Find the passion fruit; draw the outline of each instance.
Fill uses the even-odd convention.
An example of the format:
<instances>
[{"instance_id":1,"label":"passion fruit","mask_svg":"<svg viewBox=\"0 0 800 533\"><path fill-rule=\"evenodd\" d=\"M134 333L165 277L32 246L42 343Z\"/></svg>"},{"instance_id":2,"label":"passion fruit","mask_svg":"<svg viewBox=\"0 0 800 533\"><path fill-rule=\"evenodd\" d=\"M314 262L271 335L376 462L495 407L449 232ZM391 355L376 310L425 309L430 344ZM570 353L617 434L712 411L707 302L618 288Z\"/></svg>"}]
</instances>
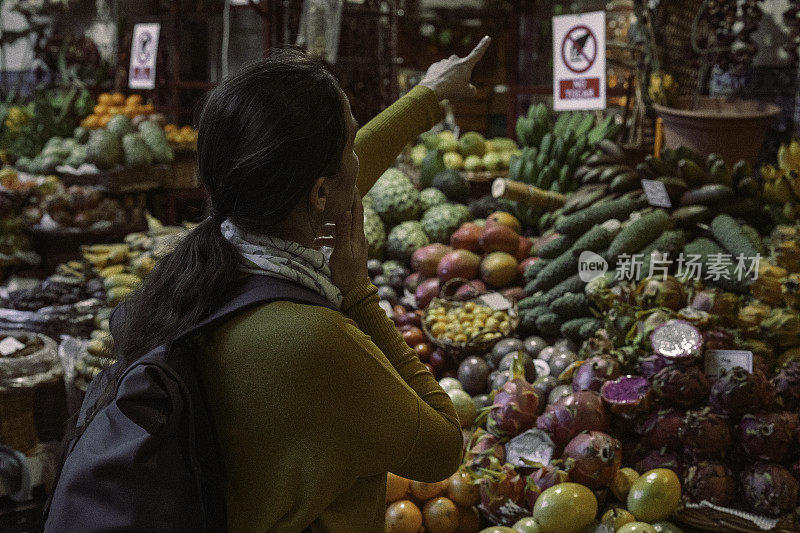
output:
<instances>
[{"instance_id":1,"label":"passion fruit","mask_svg":"<svg viewBox=\"0 0 800 533\"><path fill-rule=\"evenodd\" d=\"M475 403L470 395L466 392L460 389L452 389L447 392L454 406L459 419L460 423L463 428L468 428L472 426L477 415L477 411ZM446 379L450 378L442 378Z\"/></svg>"},{"instance_id":2,"label":"passion fruit","mask_svg":"<svg viewBox=\"0 0 800 533\"><path fill-rule=\"evenodd\" d=\"M645 522L653 522L667 519L677 508L681 495L681 487L679 477L671 470L661 468L649 471L640 476L632 485L627 497L627 508L639 520Z\"/></svg>"},{"instance_id":3,"label":"passion fruit","mask_svg":"<svg viewBox=\"0 0 800 533\"><path fill-rule=\"evenodd\" d=\"M516 522L512 527L513 530L520 533L540 533L541 529L537 521L532 517L525 517Z\"/></svg>"},{"instance_id":4,"label":"passion fruit","mask_svg":"<svg viewBox=\"0 0 800 533\"><path fill-rule=\"evenodd\" d=\"M636 522L636 518L627 509L615 507L607 510L601 517L601 523L605 524L607 522L612 524L615 531L619 530L623 526L629 523Z\"/></svg>"},{"instance_id":5,"label":"passion fruit","mask_svg":"<svg viewBox=\"0 0 800 533\"><path fill-rule=\"evenodd\" d=\"M683 530L671 522L665 521L658 521L651 524L657 533L683 533Z\"/></svg>"},{"instance_id":6,"label":"passion fruit","mask_svg":"<svg viewBox=\"0 0 800 533\"><path fill-rule=\"evenodd\" d=\"M400 500L407 494L410 484L410 480L403 478L392 473L388 473L387 477L386 504Z\"/></svg>"},{"instance_id":7,"label":"passion fruit","mask_svg":"<svg viewBox=\"0 0 800 533\"><path fill-rule=\"evenodd\" d=\"M462 384L455 378L442 378L439 382L440 387L446 392L450 392L452 390L463 390Z\"/></svg>"},{"instance_id":8,"label":"passion fruit","mask_svg":"<svg viewBox=\"0 0 800 533\"><path fill-rule=\"evenodd\" d=\"M385 528L386 533L418 533L423 523L422 511L412 502L408 500L402 500L392 503L387 509L385 515Z\"/></svg>"},{"instance_id":9,"label":"passion fruit","mask_svg":"<svg viewBox=\"0 0 800 533\"><path fill-rule=\"evenodd\" d=\"M426 531L441 533L455 533L458 527L460 517L457 506L450 499L443 497L439 497L427 502L423 509L423 521Z\"/></svg>"},{"instance_id":10,"label":"passion fruit","mask_svg":"<svg viewBox=\"0 0 800 533\"><path fill-rule=\"evenodd\" d=\"M577 533L593 522L597 513L598 504L594 493L586 487L580 484L567 482L555 485L543 491L536 501L533 511L533 517L539 525L542 533Z\"/></svg>"}]
</instances>

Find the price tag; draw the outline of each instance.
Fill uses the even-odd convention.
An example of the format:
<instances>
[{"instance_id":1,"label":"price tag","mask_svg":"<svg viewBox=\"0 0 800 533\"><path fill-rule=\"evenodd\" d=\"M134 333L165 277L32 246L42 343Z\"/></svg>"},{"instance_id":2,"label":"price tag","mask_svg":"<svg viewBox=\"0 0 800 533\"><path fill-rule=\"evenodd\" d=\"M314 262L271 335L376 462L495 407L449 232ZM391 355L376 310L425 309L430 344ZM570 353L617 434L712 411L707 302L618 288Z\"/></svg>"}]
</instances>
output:
<instances>
[{"instance_id":1,"label":"price tag","mask_svg":"<svg viewBox=\"0 0 800 533\"><path fill-rule=\"evenodd\" d=\"M13 337L10 336L0 341L0 356L6 357L16 352L25 348L25 344L22 343Z\"/></svg>"},{"instance_id":2,"label":"price tag","mask_svg":"<svg viewBox=\"0 0 800 533\"><path fill-rule=\"evenodd\" d=\"M752 372L752 352L741 350L706 350L705 355L705 373L709 376L718 376L722 370L730 371L735 367L741 367L745 369L749 372Z\"/></svg>"},{"instance_id":3,"label":"price tag","mask_svg":"<svg viewBox=\"0 0 800 533\"><path fill-rule=\"evenodd\" d=\"M652 206L658 207L671 208L672 205L664 183L654 180L642 179L641 183L649 204Z\"/></svg>"},{"instance_id":4,"label":"price tag","mask_svg":"<svg viewBox=\"0 0 800 533\"><path fill-rule=\"evenodd\" d=\"M131 49L129 72L129 88L150 90L155 89L157 55L160 32L160 23L141 23L134 25Z\"/></svg>"},{"instance_id":5,"label":"price tag","mask_svg":"<svg viewBox=\"0 0 800 533\"><path fill-rule=\"evenodd\" d=\"M479 299L480 302L489 307L495 311L503 311L511 309L512 305L509 299L499 293L489 293L481 296Z\"/></svg>"}]
</instances>

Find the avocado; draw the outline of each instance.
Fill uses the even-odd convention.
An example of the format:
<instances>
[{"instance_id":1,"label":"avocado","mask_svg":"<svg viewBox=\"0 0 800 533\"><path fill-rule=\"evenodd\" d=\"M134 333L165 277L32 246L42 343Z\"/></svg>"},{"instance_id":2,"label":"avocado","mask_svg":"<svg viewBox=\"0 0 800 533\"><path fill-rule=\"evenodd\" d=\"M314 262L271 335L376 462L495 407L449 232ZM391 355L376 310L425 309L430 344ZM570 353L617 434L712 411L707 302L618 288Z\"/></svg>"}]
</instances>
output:
<instances>
[{"instance_id":1,"label":"avocado","mask_svg":"<svg viewBox=\"0 0 800 533\"><path fill-rule=\"evenodd\" d=\"M468 201L470 193L470 186L458 170L449 169L442 172L437 173L432 180L432 186L442 191L448 199L453 202L464 203Z\"/></svg>"}]
</instances>

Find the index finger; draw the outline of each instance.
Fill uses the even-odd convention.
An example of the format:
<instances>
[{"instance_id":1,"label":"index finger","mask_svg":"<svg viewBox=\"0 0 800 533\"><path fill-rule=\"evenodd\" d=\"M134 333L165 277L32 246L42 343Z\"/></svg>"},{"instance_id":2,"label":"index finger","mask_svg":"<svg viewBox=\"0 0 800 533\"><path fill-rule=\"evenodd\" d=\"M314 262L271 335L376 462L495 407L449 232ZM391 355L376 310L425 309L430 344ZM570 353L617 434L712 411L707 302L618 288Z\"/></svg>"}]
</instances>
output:
<instances>
[{"instance_id":1,"label":"index finger","mask_svg":"<svg viewBox=\"0 0 800 533\"><path fill-rule=\"evenodd\" d=\"M464 59L464 62L468 62L474 64L478 62L485 54L491 42L491 38L487 34L476 46Z\"/></svg>"}]
</instances>

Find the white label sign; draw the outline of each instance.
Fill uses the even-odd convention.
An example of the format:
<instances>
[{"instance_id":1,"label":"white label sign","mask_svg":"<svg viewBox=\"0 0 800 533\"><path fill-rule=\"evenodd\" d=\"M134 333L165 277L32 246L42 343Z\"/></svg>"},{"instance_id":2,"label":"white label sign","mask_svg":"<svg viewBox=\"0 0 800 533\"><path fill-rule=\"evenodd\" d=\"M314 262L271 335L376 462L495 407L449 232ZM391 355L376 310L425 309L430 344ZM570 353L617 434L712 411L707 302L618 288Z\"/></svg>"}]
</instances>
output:
<instances>
[{"instance_id":1,"label":"white label sign","mask_svg":"<svg viewBox=\"0 0 800 533\"><path fill-rule=\"evenodd\" d=\"M736 367L741 367L745 369L749 372L752 372L752 352L741 350L705 350L705 373L709 376L718 376L723 369L729 371Z\"/></svg>"},{"instance_id":2,"label":"white label sign","mask_svg":"<svg viewBox=\"0 0 800 533\"><path fill-rule=\"evenodd\" d=\"M566 15L553 17L553 62L554 68L553 83L554 111L575 110L606 109L606 54L605 33L606 27L604 10L576 15Z\"/></svg>"},{"instance_id":3,"label":"white label sign","mask_svg":"<svg viewBox=\"0 0 800 533\"><path fill-rule=\"evenodd\" d=\"M641 181L642 187L646 195L648 202L651 206L668 208L672 207L671 201L668 194L664 183L655 180L643 179Z\"/></svg>"},{"instance_id":4,"label":"white label sign","mask_svg":"<svg viewBox=\"0 0 800 533\"><path fill-rule=\"evenodd\" d=\"M134 26L132 42L129 75L129 88L151 90L155 88L156 62L160 30L160 23L141 23Z\"/></svg>"},{"instance_id":5,"label":"white label sign","mask_svg":"<svg viewBox=\"0 0 800 533\"><path fill-rule=\"evenodd\" d=\"M6 357L16 352L25 348L25 344L22 343L13 337L10 336L0 341L0 356Z\"/></svg>"}]
</instances>

